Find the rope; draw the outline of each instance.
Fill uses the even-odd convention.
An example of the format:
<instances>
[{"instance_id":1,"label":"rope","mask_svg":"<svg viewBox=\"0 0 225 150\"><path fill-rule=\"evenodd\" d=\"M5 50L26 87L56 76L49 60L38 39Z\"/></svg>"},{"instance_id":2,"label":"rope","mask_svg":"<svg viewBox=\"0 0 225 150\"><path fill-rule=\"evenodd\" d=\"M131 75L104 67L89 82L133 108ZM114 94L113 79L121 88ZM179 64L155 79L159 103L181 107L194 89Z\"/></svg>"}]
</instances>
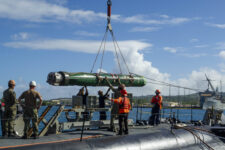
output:
<instances>
[{"instance_id":1,"label":"rope","mask_svg":"<svg viewBox=\"0 0 225 150\"><path fill-rule=\"evenodd\" d=\"M181 149L180 145L178 141L178 137L176 135L173 131L171 128L171 130L172 136L173 134L176 140L176 142L178 146L179 150L181 150Z\"/></svg>"},{"instance_id":2,"label":"rope","mask_svg":"<svg viewBox=\"0 0 225 150\"><path fill-rule=\"evenodd\" d=\"M202 143L209 149L212 150L214 150L212 147L203 140L200 138L200 136L195 133L192 129L185 127L180 127L178 128L183 129L189 132L194 136Z\"/></svg>"}]
</instances>

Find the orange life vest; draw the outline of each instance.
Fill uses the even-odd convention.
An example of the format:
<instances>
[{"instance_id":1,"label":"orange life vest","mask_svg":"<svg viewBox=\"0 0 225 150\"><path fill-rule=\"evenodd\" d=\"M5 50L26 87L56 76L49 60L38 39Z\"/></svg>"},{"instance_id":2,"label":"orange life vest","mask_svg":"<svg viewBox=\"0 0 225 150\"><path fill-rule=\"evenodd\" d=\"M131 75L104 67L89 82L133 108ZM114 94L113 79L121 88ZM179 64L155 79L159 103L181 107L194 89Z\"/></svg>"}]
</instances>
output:
<instances>
[{"instance_id":1,"label":"orange life vest","mask_svg":"<svg viewBox=\"0 0 225 150\"><path fill-rule=\"evenodd\" d=\"M152 97L151 103L153 104L157 104L161 107L159 108L162 109L162 96L158 95L156 95Z\"/></svg>"},{"instance_id":2,"label":"orange life vest","mask_svg":"<svg viewBox=\"0 0 225 150\"><path fill-rule=\"evenodd\" d=\"M117 99L113 100L114 102L119 104L119 114L124 113L129 113L129 111L131 107L129 98L125 97L120 97Z\"/></svg>"}]
</instances>

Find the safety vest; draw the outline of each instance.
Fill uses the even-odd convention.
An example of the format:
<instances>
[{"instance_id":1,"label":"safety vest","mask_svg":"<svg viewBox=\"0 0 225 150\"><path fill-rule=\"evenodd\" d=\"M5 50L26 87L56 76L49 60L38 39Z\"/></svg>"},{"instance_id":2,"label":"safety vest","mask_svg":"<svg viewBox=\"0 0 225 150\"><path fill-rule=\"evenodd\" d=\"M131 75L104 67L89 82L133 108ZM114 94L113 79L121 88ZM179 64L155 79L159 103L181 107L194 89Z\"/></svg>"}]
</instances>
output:
<instances>
[{"instance_id":1,"label":"safety vest","mask_svg":"<svg viewBox=\"0 0 225 150\"><path fill-rule=\"evenodd\" d=\"M153 104L157 104L161 107L159 108L162 109L162 96L158 95L156 95L152 97L151 103Z\"/></svg>"},{"instance_id":2,"label":"safety vest","mask_svg":"<svg viewBox=\"0 0 225 150\"><path fill-rule=\"evenodd\" d=\"M120 97L117 99L113 100L114 102L119 104L119 114L125 113L129 113L129 111L131 107L129 98L125 97Z\"/></svg>"}]
</instances>

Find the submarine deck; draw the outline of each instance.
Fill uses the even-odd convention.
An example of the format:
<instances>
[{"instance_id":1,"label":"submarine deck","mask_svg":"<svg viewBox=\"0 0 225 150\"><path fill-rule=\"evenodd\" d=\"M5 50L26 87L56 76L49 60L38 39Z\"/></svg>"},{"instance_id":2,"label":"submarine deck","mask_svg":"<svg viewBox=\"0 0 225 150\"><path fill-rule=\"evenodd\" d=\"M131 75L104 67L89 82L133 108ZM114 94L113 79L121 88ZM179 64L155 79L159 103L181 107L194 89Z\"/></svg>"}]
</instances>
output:
<instances>
[{"instance_id":1,"label":"submarine deck","mask_svg":"<svg viewBox=\"0 0 225 150\"><path fill-rule=\"evenodd\" d=\"M185 130L181 129L173 129L172 133L170 124L161 124L158 126L134 126L129 128L129 135L119 136L114 132L107 131L106 129L98 130L85 130L83 136L83 140L84 141L80 142L80 137L81 131L65 132L57 135L51 134L47 136L41 137L38 139L22 139L18 138L6 139L0 139L0 149L9 149L24 150L29 149L36 150L34 149L49 150L54 149L60 150L75 149L146 149L146 145L148 149L187 149L201 149L202 143L189 132ZM220 139L213 135L206 133L201 133L199 136L205 140L203 141L215 149L221 150L225 149L225 145Z\"/></svg>"},{"instance_id":2,"label":"submarine deck","mask_svg":"<svg viewBox=\"0 0 225 150\"><path fill-rule=\"evenodd\" d=\"M77 130L78 131L65 132L58 134L50 134L47 136L39 137L39 139L33 139L32 137L29 139L22 139L19 137L5 138L1 138L0 141L0 149L11 148L22 147L34 145L48 144L53 143L67 142L74 141L80 141L81 131ZM100 129L96 130L84 130L83 137L83 141L89 139L107 137L114 136L118 136L117 133L109 131L106 130L108 129ZM160 130L167 128L166 127L166 125L160 125L160 129L159 127L147 126L141 126L129 127L129 134L146 133L146 129L148 130L147 133L160 132ZM148 129L152 128L151 129L151 130ZM163 128L161 127L164 126Z\"/></svg>"}]
</instances>

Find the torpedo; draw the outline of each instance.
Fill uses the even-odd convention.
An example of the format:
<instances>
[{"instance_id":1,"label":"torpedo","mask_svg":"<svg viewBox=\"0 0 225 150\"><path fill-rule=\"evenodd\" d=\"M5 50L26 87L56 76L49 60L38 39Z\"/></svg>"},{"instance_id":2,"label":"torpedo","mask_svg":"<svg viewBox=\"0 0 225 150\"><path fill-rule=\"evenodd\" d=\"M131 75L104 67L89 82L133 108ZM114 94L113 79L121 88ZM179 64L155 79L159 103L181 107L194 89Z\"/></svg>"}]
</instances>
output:
<instances>
[{"instance_id":1,"label":"torpedo","mask_svg":"<svg viewBox=\"0 0 225 150\"><path fill-rule=\"evenodd\" d=\"M110 83L114 86L118 86L120 80L121 84L125 84L128 87L141 87L145 85L146 84L146 80L143 76L135 75L126 75L118 74L102 73L96 74L98 73L86 73L82 72L72 73L65 72L59 71L61 72L51 72L48 74L47 81L50 85L59 86L75 86L73 85L82 86L108 86L106 79L107 78Z\"/></svg>"}]
</instances>

